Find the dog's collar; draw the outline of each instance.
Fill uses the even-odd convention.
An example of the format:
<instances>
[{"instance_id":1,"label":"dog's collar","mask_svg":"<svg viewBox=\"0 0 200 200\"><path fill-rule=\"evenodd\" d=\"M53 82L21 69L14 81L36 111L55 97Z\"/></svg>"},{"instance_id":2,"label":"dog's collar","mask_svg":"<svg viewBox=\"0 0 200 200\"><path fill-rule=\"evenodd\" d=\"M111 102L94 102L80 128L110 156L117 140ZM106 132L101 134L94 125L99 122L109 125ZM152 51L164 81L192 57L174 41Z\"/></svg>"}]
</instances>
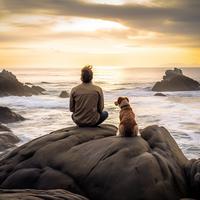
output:
<instances>
[{"instance_id":1,"label":"dog's collar","mask_svg":"<svg viewBox=\"0 0 200 200\"><path fill-rule=\"evenodd\" d=\"M119 108L123 109L122 108L130 107L130 105L128 104L126 105L124 105Z\"/></svg>"}]
</instances>

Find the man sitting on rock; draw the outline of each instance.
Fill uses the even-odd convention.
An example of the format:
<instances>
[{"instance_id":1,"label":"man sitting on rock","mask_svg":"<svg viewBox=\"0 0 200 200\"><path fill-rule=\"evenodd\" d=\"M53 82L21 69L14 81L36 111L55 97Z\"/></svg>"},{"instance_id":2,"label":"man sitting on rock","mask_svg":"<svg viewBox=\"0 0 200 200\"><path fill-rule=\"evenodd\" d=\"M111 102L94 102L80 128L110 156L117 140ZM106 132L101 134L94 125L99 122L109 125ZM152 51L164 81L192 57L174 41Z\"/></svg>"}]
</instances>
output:
<instances>
[{"instance_id":1,"label":"man sitting on rock","mask_svg":"<svg viewBox=\"0 0 200 200\"><path fill-rule=\"evenodd\" d=\"M98 86L97 86L92 83L93 75L92 67L93 66L89 65L84 67L81 71L81 77L82 83L76 87L72 88L70 96L70 111L74 113L72 115L72 119L79 127L97 126L107 119L108 115L108 111L103 111L104 105L104 99L102 89Z\"/></svg>"}]
</instances>

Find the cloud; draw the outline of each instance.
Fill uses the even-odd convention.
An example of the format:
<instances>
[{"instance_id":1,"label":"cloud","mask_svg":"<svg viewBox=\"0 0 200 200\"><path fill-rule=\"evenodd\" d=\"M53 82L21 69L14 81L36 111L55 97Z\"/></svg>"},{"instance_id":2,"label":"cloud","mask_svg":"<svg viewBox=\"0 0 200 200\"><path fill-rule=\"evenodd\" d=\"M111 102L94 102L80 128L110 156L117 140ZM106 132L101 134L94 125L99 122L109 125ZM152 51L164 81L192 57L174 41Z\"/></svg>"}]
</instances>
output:
<instances>
[{"instance_id":1,"label":"cloud","mask_svg":"<svg viewBox=\"0 0 200 200\"><path fill-rule=\"evenodd\" d=\"M32 14L33 15L47 15L52 19L53 16L74 17L82 17L96 19L101 19L114 21L122 24L130 29L124 31L124 36L133 35L137 34L138 30L150 32L154 32L166 37L171 45L175 37L177 46L179 41L181 46L185 46L192 47L194 44L194 47L200 46L200 0L173 0L169 1L161 0L153 0L148 4L133 4L128 3L120 5L114 5L100 4L77 0L44 0L40 1L32 0L0 0L1 17L15 14L22 15ZM37 22L31 23L26 22L15 24L17 26L38 26L42 23ZM44 27L47 22L43 21ZM154 41L150 39L145 42Z\"/></svg>"}]
</instances>

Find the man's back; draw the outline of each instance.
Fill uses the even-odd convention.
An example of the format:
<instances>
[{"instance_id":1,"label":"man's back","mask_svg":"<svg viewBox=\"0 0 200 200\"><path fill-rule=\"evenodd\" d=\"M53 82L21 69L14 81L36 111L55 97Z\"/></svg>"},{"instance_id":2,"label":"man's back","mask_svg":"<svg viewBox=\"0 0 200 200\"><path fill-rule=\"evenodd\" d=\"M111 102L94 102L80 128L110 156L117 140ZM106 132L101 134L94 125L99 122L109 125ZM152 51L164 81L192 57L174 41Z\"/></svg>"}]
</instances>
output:
<instances>
[{"instance_id":1,"label":"man's back","mask_svg":"<svg viewBox=\"0 0 200 200\"><path fill-rule=\"evenodd\" d=\"M94 86L91 82L89 83L83 83L73 88L71 92L70 99L70 111L73 112L73 116L72 116L75 123L81 126L92 126L96 124L99 120L100 116L100 113L103 111L104 105L103 93L101 88L95 85Z\"/></svg>"}]
</instances>

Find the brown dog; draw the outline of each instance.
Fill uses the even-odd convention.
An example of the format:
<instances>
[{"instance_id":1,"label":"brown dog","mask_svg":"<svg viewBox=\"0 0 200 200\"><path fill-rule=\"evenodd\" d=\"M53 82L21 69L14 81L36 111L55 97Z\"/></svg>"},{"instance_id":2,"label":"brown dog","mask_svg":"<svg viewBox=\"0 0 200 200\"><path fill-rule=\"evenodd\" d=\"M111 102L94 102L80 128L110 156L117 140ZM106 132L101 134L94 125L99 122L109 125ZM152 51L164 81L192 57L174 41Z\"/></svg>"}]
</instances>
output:
<instances>
[{"instance_id":1,"label":"brown dog","mask_svg":"<svg viewBox=\"0 0 200 200\"><path fill-rule=\"evenodd\" d=\"M117 101L116 100L115 105L120 107L121 109L119 119L120 117L120 121L118 133L117 135L127 137L137 136L138 132L138 126L135 120L135 115L131 107L130 108L129 99L126 97L119 97Z\"/></svg>"}]
</instances>

